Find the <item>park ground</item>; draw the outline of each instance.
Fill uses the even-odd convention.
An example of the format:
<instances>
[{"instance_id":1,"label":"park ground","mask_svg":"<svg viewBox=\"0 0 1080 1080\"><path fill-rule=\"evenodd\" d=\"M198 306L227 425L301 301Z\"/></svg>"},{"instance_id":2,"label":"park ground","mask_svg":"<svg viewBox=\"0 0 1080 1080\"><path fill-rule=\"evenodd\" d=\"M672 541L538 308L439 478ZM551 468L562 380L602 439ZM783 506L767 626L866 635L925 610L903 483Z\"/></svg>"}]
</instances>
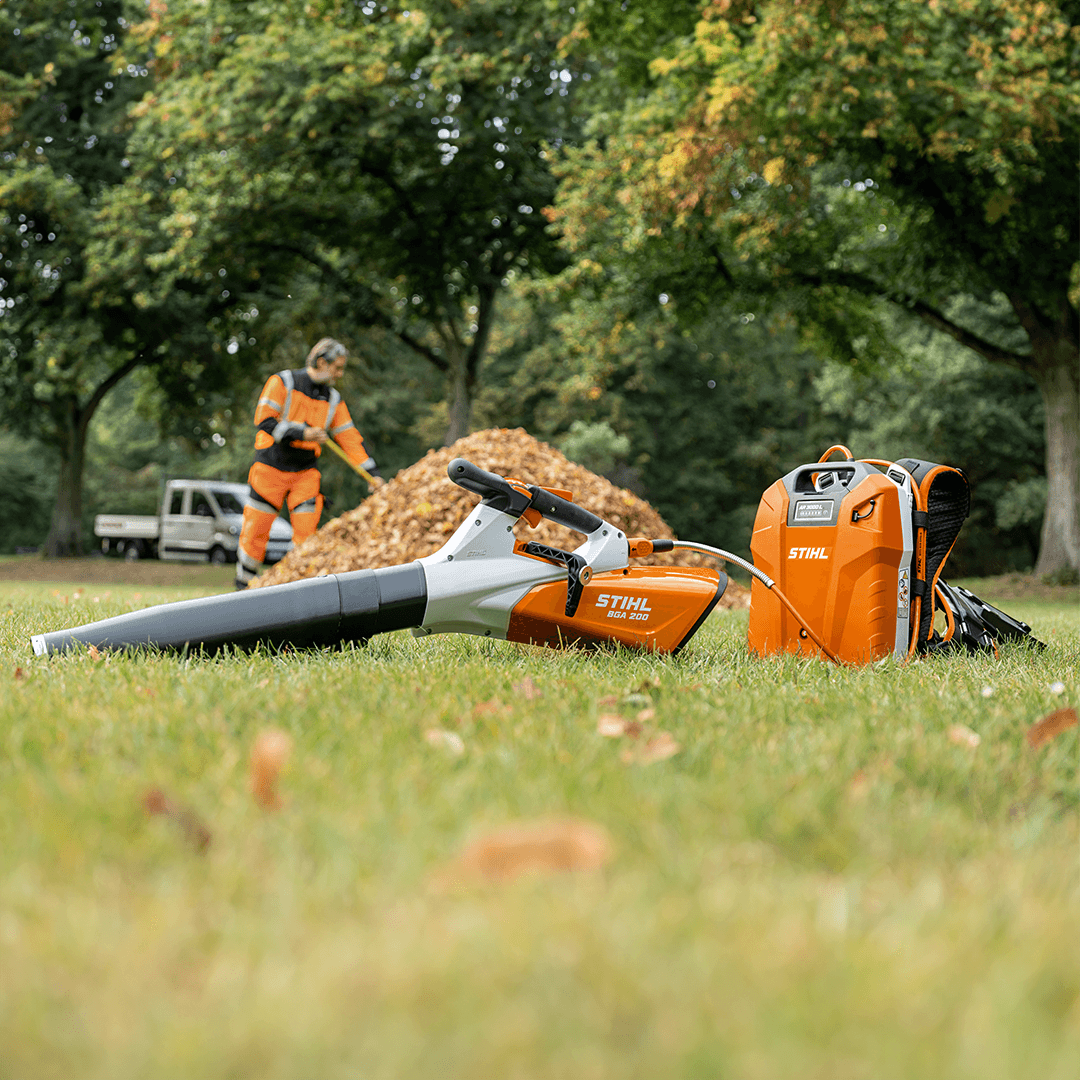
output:
<instances>
[{"instance_id":1,"label":"park ground","mask_svg":"<svg viewBox=\"0 0 1080 1080\"><path fill-rule=\"evenodd\" d=\"M32 656L30 634L231 587L230 568L16 557L0 564L0 1077L672 1077L1071 1080L1080 1073L1080 840L1076 727L1039 742L1030 733L1043 718L1077 706L1080 690L1080 606L1076 590L1016 577L962 583L1030 624L1047 647L857 669L746 654L746 612L714 614L680 658L559 653L458 636L418 641L400 632L347 651L217 656Z\"/></svg>"}]
</instances>

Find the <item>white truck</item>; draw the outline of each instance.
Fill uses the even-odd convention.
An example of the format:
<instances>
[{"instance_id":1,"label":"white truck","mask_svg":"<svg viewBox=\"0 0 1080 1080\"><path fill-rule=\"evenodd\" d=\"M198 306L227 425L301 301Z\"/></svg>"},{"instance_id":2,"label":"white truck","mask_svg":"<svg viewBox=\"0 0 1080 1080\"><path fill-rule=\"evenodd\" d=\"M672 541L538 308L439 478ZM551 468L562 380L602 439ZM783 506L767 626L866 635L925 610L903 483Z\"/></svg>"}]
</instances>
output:
<instances>
[{"instance_id":1,"label":"white truck","mask_svg":"<svg viewBox=\"0 0 1080 1080\"><path fill-rule=\"evenodd\" d=\"M249 493L248 484L206 480L174 479L166 482L159 514L155 516L102 514L94 518L94 531L105 554L115 553L130 561L151 557L169 560L222 564L235 561L244 505ZM273 522L265 557L265 563L277 562L292 546L292 526L280 517Z\"/></svg>"}]
</instances>

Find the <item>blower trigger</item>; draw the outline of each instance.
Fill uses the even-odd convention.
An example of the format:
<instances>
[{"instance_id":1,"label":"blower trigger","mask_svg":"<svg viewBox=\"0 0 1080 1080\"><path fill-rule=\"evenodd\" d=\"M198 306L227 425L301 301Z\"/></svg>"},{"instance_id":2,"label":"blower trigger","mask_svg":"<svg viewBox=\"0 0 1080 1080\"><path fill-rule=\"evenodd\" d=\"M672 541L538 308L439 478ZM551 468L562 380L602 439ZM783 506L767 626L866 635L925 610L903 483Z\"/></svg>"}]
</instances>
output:
<instances>
[{"instance_id":1,"label":"blower trigger","mask_svg":"<svg viewBox=\"0 0 1080 1080\"><path fill-rule=\"evenodd\" d=\"M576 553L564 551L534 542L528 542L524 548L525 553L565 566L568 574L567 598L565 610L566 617L571 618L575 615L580 602L584 586L591 579L592 571L584 558Z\"/></svg>"}]
</instances>

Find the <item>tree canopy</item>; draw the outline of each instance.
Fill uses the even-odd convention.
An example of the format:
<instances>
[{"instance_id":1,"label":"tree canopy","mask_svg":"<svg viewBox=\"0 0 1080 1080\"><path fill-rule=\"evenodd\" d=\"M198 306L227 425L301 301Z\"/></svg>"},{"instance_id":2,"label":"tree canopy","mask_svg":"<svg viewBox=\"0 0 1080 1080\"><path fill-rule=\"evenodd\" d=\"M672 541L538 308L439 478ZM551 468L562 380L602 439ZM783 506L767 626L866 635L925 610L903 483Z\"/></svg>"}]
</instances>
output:
<instances>
[{"instance_id":1,"label":"tree canopy","mask_svg":"<svg viewBox=\"0 0 1080 1080\"><path fill-rule=\"evenodd\" d=\"M174 410L196 400L200 387L210 386L216 377L206 328L217 306L200 285L185 281L152 303L141 286L146 276L112 254L141 246L146 215L153 213L155 177L134 175L127 153L128 109L141 95L149 71L139 63L118 63L118 45L126 34L132 5L115 0L68 0L58 20L56 3L29 1L0 9L0 372L5 411L21 436L38 438L58 452L61 481L45 550L58 555L80 553L82 474L88 424L107 393L134 368L148 365L169 385ZM119 192L126 192L125 205L138 204L141 214L114 213Z\"/></svg>"},{"instance_id":2,"label":"tree canopy","mask_svg":"<svg viewBox=\"0 0 1080 1080\"><path fill-rule=\"evenodd\" d=\"M893 444L901 423L914 440L896 451L970 455L983 442L1001 451L969 465L985 493L977 509L985 558L1023 563L1043 504L1040 572L1077 566L1078 385L1076 148L1080 141L1080 6L1070 0L940 0L907 6L880 0L650 0L423 0L419 4L349 0L32 0L0 8L0 377L4 433L56 458L57 503L47 548L57 554L78 550L82 470L90 421L118 383L138 368L138 400L156 403L159 432L193 448L231 447L268 370L294 365L327 332L349 344L366 392L349 400L381 463L396 465L475 426L521 424L589 459L652 499L678 528L711 533L737 549L760 490L823 440ZM90 450L115 457L125 408L117 406Z\"/></svg>"},{"instance_id":3,"label":"tree canopy","mask_svg":"<svg viewBox=\"0 0 1080 1080\"><path fill-rule=\"evenodd\" d=\"M451 402L447 440L465 433L499 293L517 275L555 267L562 258L540 212L555 194L545 146L574 137L569 73L558 65L557 2L431 0L419 5L322 2L218 3L209 8L192 0L150 5L150 17L134 31L157 75L156 86L134 111L139 120L135 151L143 170L163 169L176 177L162 229L169 247L153 261L163 293L177 276L219 267L234 293L270 292L280 301L288 298L292 274L315 273L322 282L325 317L389 331L448 376Z\"/></svg>"},{"instance_id":4,"label":"tree canopy","mask_svg":"<svg viewBox=\"0 0 1080 1080\"><path fill-rule=\"evenodd\" d=\"M1080 222L1076 204L1077 147L1080 142L1080 32L1075 4L1010 0L934 0L926 5L822 0L702 0L692 32L662 38L647 72L612 65L610 76L625 88L624 105L594 119L587 146L567 153L552 219L562 228L573 253L620 271L636 282L642 303L662 292L692 317L723 296L780 297L820 345L842 360L888 356L890 345L874 301L887 299L987 358L1029 372L1041 389L1046 414L1049 493L1039 570L1080 566L1077 478L1080 464L1080 372L1075 284ZM950 315L950 301L961 293L984 299L985 318L965 323ZM612 40L606 6L584 5L582 19L604 41ZM989 331L995 295L1006 298L1011 315L999 334Z\"/></svg>"}]
</instances>

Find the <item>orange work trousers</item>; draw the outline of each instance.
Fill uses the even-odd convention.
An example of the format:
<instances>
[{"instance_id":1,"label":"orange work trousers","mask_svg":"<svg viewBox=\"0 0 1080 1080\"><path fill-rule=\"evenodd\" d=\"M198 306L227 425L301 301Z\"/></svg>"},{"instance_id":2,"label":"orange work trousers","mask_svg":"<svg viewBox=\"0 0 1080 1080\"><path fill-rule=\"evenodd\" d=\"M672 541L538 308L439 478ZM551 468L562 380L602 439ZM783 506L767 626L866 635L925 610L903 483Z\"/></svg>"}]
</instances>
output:
<instances>
[{"instance_id":1,"label":"orange work trousers","mask_svg":"<svg viewBox=\"0 0 1080 1080\"><path fill-rule=\"evenodd\" d=\"M242 529L238 547L238 578L254 576L263 560L272 524L283 504L288 503L294 546L299 546L315 532L321 515L324 500L320 492L320 472L315 468L294 472L281 471L261 462L254 462L249 471L250 496L244 508Z\"/></svg>"}]
</instances>

